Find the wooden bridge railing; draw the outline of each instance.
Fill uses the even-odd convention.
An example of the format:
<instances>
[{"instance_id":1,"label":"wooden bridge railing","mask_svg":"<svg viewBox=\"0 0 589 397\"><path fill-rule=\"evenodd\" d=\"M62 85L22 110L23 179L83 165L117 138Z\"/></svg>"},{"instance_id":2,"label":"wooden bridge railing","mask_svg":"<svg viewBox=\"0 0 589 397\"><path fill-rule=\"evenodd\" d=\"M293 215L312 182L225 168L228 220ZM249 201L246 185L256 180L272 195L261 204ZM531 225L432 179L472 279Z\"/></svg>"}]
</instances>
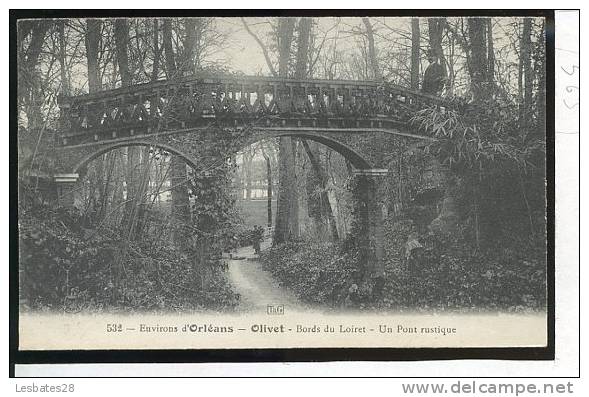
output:
<instances>
[{"instance_id":1,"label":"wooden bridge railing","mask_svg":"<svg viewBox=\"0 0 589 397\"><path fill-rule=\"evenodd\" d=\"M213 123L229 127L235 127L255 124L261 127L284 127L295 128L308 127L365 129L370 128L397 128L401 124L407 124L416 111L431 106L447 107L448 103L443 99L389 84L370 81L316 80L301 80L266 77L236 76L193 76L175 80L164 80L77 96L59 97L61 128L59 136L63 145L72 145L121 137L207 126Z\"/></svg>"}]
</instances>

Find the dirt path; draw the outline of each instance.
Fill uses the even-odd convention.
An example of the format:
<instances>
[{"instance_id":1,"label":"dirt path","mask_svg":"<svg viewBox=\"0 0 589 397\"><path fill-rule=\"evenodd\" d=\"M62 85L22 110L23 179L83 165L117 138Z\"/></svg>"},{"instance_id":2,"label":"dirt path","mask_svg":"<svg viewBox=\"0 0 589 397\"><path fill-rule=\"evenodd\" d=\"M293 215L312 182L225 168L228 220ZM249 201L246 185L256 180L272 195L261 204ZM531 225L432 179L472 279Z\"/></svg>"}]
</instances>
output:
<instances>
[{"instance_id":1,"label":"dirt path","mask_svg":"<svg viewBox=\"0 0 589 397\"><path fill-rule=\"evenodd\" d=\"M280 287L277 281L272 277L270 273L262 269L261 263L257 261L257 255L255 255L252 247L239 248L232 256L240 259L227 259L229 279L235 289L240 295L240 305L239 309L243 311L266 311L268 305L284 305L285 309L291 311L305 308L304 304L300 302L294 294L283 287ZM262 244L263 250L266 244Z\"/></svg>"}]
</instances>

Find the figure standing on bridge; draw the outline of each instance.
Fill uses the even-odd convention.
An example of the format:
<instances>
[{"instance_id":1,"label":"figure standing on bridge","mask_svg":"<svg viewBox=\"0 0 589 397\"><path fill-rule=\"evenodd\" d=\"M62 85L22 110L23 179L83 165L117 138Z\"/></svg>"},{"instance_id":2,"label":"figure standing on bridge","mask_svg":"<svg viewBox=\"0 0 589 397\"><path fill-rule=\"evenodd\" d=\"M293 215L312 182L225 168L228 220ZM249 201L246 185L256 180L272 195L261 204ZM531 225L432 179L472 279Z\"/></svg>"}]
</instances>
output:
<instances>
[{"instance_id":1,"label":"figure standing on bridge","mask_svg":"<svg viewBox=\"0 0 589 397\"><path fill-rule=\"evenodd\" d=\"M439 62L439 58L431 48L427 53L427 57L429 65L425 71L422 86L422 92L431 95L439 95L445 86L447 77L446 70Z\"/></svg>"}]
</instances>

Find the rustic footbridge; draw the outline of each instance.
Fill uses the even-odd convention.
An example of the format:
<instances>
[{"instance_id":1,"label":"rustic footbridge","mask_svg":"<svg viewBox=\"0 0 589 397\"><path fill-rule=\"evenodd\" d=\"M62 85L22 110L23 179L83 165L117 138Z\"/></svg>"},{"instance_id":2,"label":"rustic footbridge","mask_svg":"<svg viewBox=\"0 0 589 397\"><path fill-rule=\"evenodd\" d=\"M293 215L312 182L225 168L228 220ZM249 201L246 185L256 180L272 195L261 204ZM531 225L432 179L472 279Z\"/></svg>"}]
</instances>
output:
<instances>
[{"instance_id":1,"label":"rustic footbridge","mask_svg":"<svg viewBox=\"0 0 589 397\"><path fill-rule=\"evenodd\" d=\"M431 138L416 132L410 121L416 112L427 107L447 107L447 102L440 98L423 94L398 86L370 81L304 80L243 76L192 76L176 80L165 80L77 96L59 97L61 127L58 136L60 146L69 153L80 153L80 163L62 164L65 172L69 164L73 173L85 165L83 156L106 151L113 147L147 144L169 148L171 152L182 156L191 165L198 167L198 148L192 148L179 138L183 135L194 136L201 132L217 128L232 130L240 141L237 146L245 146L253 141L280 136L298 136L318 141L342 153L359 169L367 169L378 164L372 147L362 148L362 142L354 142L354 137L359 138L380 135L389 135L410 142Z\"/></svg>"},{"instance_id":2,"label":"rustic footbridge","mask_svg":"<svg viewBox=\"0 0 589 397\"><path fill-rule=\"evenodd\" d=\"M381 240L380 213L376 198L374 178L386 173L386 161L409 147L433 139L417 130L411 121L417 112L426 108L437 107L444 110L450 105L443 99L382 82L307 79L303 80L253 76L213 75L200 75L153 82L77 96L60 97L60 128L57 134L59 156L55 165L55 180L66 190L75 182L91 160L113 149L129 146L147 146L160 149L181 157L196 171L209 162L211 154L206 151L207 143L222 139L230 144L235 152L257 141L284 136L312 140L327 146L343 155L354 167L364 187L364 206L359 212L366 222L368 243L374 250L376 258L382 256Z\"/></svg>"}]
</instances>

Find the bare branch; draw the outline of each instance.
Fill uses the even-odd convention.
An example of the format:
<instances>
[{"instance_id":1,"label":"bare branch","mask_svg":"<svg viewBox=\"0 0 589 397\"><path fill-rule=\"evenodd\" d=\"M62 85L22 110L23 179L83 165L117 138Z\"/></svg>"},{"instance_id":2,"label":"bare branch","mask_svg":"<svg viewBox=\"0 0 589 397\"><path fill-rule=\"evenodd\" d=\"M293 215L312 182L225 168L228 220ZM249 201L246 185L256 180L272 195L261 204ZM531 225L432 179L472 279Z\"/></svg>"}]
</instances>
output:
<instances>
[{"instance_id":1,"label":"bare branch","mask_svg":"<svg viewBox=\"0 0 589 397\"><path fill-rule=\"evenodd\" d=\"M267 64L273 76L277 76L277 73L272 64L272 62L268 53L268 51L266 47L258 37L249 27L247 23L243 17L241 17L241 20L246 30L254 39L257 42L261 49L265 58Z\"/></svg>"}]
</instances>

